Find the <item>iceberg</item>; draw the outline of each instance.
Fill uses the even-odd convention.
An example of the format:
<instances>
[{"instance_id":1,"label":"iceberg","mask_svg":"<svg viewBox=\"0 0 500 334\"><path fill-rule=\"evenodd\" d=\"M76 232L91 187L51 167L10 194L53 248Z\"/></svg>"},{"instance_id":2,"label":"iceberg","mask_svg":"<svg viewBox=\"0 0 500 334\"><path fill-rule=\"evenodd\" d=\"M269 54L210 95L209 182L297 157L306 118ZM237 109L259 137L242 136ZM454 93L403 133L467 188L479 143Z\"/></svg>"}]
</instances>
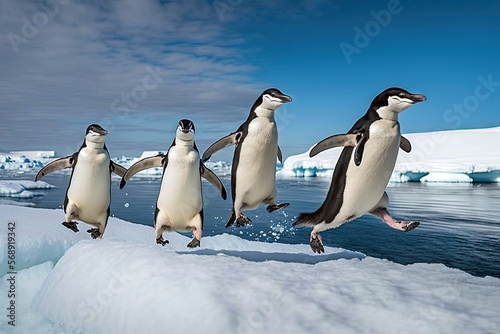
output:
<instances>
[{"instance_id":1,"label":"iceberg","mask_svg":"<svg viewBox=\"0 0 500 334\"><path fill-rule=\"evenodd\" d=\"M45 164L51 161L55 156L55 151L12 151L7 153L0 153L0 170L6 170L19 173L30 171L34 169L42 168Z\"/></svg>"},{"instance_id":2,"label":"iceberg","mask_svg":"<svg viewBox=\"0 0 500 334\"><path fill-rule=\"evenodd\" d=\"M17 174L31 172L36 172L52 161L57 158L55 151L13 151L6 153L0 153L0 174L2 171ZM113 161L127 168L144 158L166 153L167 152L159 150L157 151L144 151L140 157L128 157L124 156L112 158ZM223 161L208 161L204 164L219 176L226 176L230 175L231 169L231 165ZM159 167L155 167L137 173L133 178L160 178L163 172L163 168ZM70 173L70 170L61 170L57 173ZM117 176L113 174L112 177L116 178Z\"/></svg>"},{"instance_id":3,"label":"iceberg","mask_svg":"<svg viewBox=\"0 0 500 334\"><path fill-rule=\"evenodd\" d=\"M408 153L400 151L391 179L391 182L500 182L500 156L497 148L493 143L500 143L500 127L483 129L439 131L432 132L407 134L403 135L412 143L412 151ZM290 156L286 159L281 174L289 176L322 176L331 177L342 148L336 148L322 152L313 158L309 157L309 150L302 154Z\"/></svg>"},{"instance_id":4,"label":"iceberg","mask_svg":"<svg viewBox=\"0 0 500 334\"><path fill-rule=\"evenodd\" d=\"M54 186L42 181L37 182L26 180L0 180L0 197L4 197L21 198L26 199L33 198L38 195L28 190L43 189L49 189L54 188Z\"/></svg>"},{"instance_id":5,"label":"iceberg","mask_svg":"<svg viewBox=\"0 0 500 334\"><path fill-rule=\"evenodd\" d=\"M252 333L310 332L321 333L431 333L495 333L500 326L500 279L492 277L476 277L440 264L421 264L403 265L338 248L326 247L326 254L312 255L308 245L294 245L249 241L226 234L203 238L201 248L193 250L184 247L190 238L177 233L169 233L170 244L164 247L154 244L154 229L148 226L133 224L111 216L104 239L92 240L84 233L75 233L59 225L64 216L63 211L0 205L0 225L7 229L8 223L15 223L16 253L16 298L17 316L15 332L24 333ZM7 233L0 233L0 267L4 276L7 272ZM10 273L0 279L0 295L8 296ZM9 333L15 329L2 320L0 332Z\"/></svg>"}]
</instances>

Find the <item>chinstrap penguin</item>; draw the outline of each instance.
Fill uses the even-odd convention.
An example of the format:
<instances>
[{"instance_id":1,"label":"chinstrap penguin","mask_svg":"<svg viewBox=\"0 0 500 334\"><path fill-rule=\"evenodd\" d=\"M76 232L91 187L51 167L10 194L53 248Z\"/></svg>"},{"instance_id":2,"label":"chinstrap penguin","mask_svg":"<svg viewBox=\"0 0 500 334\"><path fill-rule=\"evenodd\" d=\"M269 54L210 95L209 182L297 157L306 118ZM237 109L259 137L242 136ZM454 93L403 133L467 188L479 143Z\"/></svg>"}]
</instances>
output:
<instances>
[{"instance_id":1,"label":"chinstrap penguin","mask_svg":"<svg viewBox=\"0 0 500 334\"><path fill-rule=\"evenodd\" d=\"M124 187L127 181L135 174L146 169L156 167L163 167L163 171L160 191L158 196L154 218L157 244L165 245L169 241L162 238L163 231L193 231L193 238L187 246L191 248L200 246L204 221L203 212L203 203L201 177L205 178L219 190L222 198L226 200L226 190L217 176L201 162L199 153L194 140L195 128L193 122L183 118L178 124L175 138L167 153L143 159L132 165L122 179L120 188Z\"/></svg>"},{"instance_id":2,"label":"chinstrap penguin","mask_svg":"<svg viewBox=\"0 0 500 334\"><path fill-rule=\"evenodd\" d=\"M301 213L293 226L313 226L310 239L310 244L313 251L317 253L323 253L324 249L319 232L337 227L358 217L368 212L378 217L394 229L405 231L411 230L418 226L419 222L409 221L396 221L387 210L389 200L385 190L395 166L399 148L409 153L411 149L411 144L406 138L401 136L398 115L414 104L426 100L425 96L417 94L412 94L402 88L389 88L375 97L365 115L356 122L347 134L335 135L322 140L311 149L309 156L312 157L327 149L340 146L344 147L335 167L331 185L325 200L319 209L312 213Z\"/></svg>"},{"instance_id":3,"label":"chinstrap penguin","mask_svg":"<svg viewBox=\"0 0 500 334\"><path fill-rule=\"evenodd\" d=\"M66 193L64 204L65 220L62 224L73 231L78 233L77 220L84 222L95 227L88 230L92 238L101 238L104 233L110 213L111 189L111 172L121 176L125 175L126 169L112 161L105 143L105 139L108 132L97 124L92 124L87 127L84 141L78 152L66 157L58 159L48 164L40 170L36 176L35 181L52 172L66 168L72 168L71 176Z\"/></svg>"},{"instance_id":4,"label":"chinstrap penguin","mask_svg":"<svg viewBox=\"0 0 500 334\"><path fill-rule=\"evenodd\" d=\"M250 219L244 215L242 211L255 209L261 204L268 204L267 211L271 212L285 208L289 203L276 204L277 191L275 187L276 167L276 157L282 163L282 154L278 144L278 133L274 115L275 111L285 103L292 101L291 97L284 94L277 89L272 88L264 91L257 99L253 105L246 121L234 132L220 139L210 146L203 154L202 161L207 161L213 154L221 149L231 145L236 145L232 163L231 180L231 192L233 203L233 211L227 222L226 227L232 226L236 220L237 227L250 223Z\"/></svg>"}]
</instances>

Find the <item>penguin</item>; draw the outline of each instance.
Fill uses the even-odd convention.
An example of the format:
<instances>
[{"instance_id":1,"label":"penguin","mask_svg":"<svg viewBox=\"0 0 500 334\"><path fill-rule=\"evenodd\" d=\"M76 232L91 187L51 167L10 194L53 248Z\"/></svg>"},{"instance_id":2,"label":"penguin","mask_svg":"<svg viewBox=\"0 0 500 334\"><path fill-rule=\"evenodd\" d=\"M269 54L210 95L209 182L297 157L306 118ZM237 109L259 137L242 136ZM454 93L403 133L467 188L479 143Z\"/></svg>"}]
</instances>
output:
<instances>
[{"instance_id":1,"label":"penguin","mask_svg":"<svg viewBox=\"0 0 500 334\"><path fill-rule=\"evenodd\" d=\"M69 156L55 160L44 167L36 174L35 181L39 180L44 176L54 171L66 168L73 168L65 197L64 203L65 221L61 224L75 232L79 231L76 220L84 222L95 227L87 230L93 239L102 238L106 227L110 212L111 190L111 172L121 176L125 175L126 169L112 161L104 141L108 132L97 124L92 124L87 127L83 144L77 152Z\"/></svg>"},{"instance_id":2,"label":"penguin","mask_svg":"<svg viewBox=\"0 0 500 334\"><path fill-rule=\"evenodd\" d=\"M232 162L231 181L231 189L233 204L232 213L226 224L226 228L232 226L235 222L238 227L251 223L251 220L242 213L243 210L253 210L261 204L268 204L267 211L271 212L285 208L289 203L276 204L277 191L275 187L276 167L276 157L282 163L282 153L278 143L278 133L274 113L283 104L292 101L291 97L284 94L276 88L271 88L264 91L257 99L253 105L246 121L234 132L220 139L210 146L203 154L202 161L208 161L213 154L221 149L231 145L236 145Z\"/></svg>"},{"instance_id":3,"label":"penguin","mask_svg":"<svg viewBox=\"0 0 500 334\"><path fill-rule=\"evenodd\" d=\"M163 231L193 231L193 238L186 247L192 248L199 247L202 235L202 230L204 222L201 177L207 180L219 190L222 198L226 200L226 190L218 177L201 162L199 152L194 141L195 127L192 121L183 118L178 124L174 141L166 153L142 159L131 166L121 180L120 186L121 190L134 174L146 169L156 167L163 167L161 186L157 201L154 219L156 235L156 243L163 246L169 242L163 239Z\"/></svg>"},{"instance_id":4,"label":"penguin","mask_svg":"<svg viewBox=\"0 0 500 334\"><path fill-rule=\"evenodd\" d=\"M414 104L426 100L424 95L412 94L402 88L388 88L375 97L365 115L359 119L347 133L329 137L316 144L310 151L309 156L312 157L327 149L340 146L344 147L335 167L331 185L325 200L321 207L312 213L301 213L292 226L313 226L310 238L311 249L316 253L324 253L324 247L319 232L337 227L366 213L370 213L378 217L391 227L401 231L409 231L418 226L420 222L408 221L396 221L387 210L389 200L385 190L395 166L399 148L407 152L411 152L411 144L405 137L401 136L398 115Z\"/></svg>"}]
</instances>

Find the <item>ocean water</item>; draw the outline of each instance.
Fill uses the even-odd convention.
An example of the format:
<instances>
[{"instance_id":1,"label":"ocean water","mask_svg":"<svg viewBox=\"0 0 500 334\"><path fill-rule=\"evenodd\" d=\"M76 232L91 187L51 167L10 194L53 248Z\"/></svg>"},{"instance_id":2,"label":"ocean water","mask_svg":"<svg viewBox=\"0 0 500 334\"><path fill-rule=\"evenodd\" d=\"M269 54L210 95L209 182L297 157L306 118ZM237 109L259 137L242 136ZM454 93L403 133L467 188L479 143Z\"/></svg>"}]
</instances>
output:
<instances>
[{"instance_id":1,"label":"ocean water","mask_svg":"<svg viewBox=\"0 0 500 334\"><path fill-rule=\"evenodd\" d=\"M473 275L500 277L500 184L427 184L417 183L391 184L386 188L390 199L389 211L396 219L416 220L422 223L416 229L406 233L394 230L374 216L366 215L339 227L321 233L325 245L344 248L403 264L422 263L440 263L449 267L461 269ZM277 177L278 203L289 202L290 206L281 211L268 213L263 205L256 210L244 212L254 223L241 228L225 228L225 224L231 213L230 177L220 177L228 192L228 201L223 201L214 187L207 182L203 182L205 220L203 234L207 236L228 233L250 240L296 244L309 242L310 228L304 227L293 228L292 224L299 213L315 211L322 203L330 186L330 178L289 178ZM119 179L113 179L111 215L136 223L153 226L153 215L160 184L160 178L140 179L132 178L123 190L118 189ZM28 201L41 208L61 208L69 177L69 173L61 172L46 176L43 180L57 187L53 189L36 191L39 196ZM34 173L15 176L0 174L0 179L9 178L34 180ZM151 242L156 242L152 233ZM168 233L164 233L164 238L168 239Z\"/></svg>"}]
</instances>

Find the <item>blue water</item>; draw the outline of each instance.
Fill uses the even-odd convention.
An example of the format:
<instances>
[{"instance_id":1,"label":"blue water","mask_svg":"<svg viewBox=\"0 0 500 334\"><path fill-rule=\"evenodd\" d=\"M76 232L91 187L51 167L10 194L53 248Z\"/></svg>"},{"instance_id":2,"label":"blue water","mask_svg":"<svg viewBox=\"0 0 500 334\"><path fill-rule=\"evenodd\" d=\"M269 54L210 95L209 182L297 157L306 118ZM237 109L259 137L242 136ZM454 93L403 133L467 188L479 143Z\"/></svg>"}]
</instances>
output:
<instances>
[{"instance_id":1,"label":"blue water","mask_svg":"<svg viewBox=\"0 0 500 334\"><path fill-rule=\"evenodd\" d=\"M402 264L421 263L441 263L449 267L461 269L473 275L500 277L500 220L498 216L500 209L500 184L432 184L408 183L404 184L390 184L387 190L390 200L389 210L396 219L415 220L422 222L419 227L407 233L394 230L373 216L366 215L335 229L322 232L324 245L344 248ZM278 202L290 202L290 206L279 212L268 213L263 206L253 211L245 212L254 224L241 228L225 228L225 223L231 212L231 200L223 201L211 185L204 181L205 217L204 236L228 233L250 240L296 244L309 242L310 227L291 228L295 218L300 212L314 211L322 204L331 180L322 178L277 178ZM113 179L111 215L139 224L153 226L153 215L160 179L131 179L123 190L118 189L118 179ZM54 173L45 177L45 181L58 187L50 190L37 191L41 196L29 201L42 208L61 208L69 176L67 173ZM26 174L21 176L0 175L0 178L33 179L33 175ZM229 177L221 177L226 189L230 190Z\"/></svg>"}]
</instances>

